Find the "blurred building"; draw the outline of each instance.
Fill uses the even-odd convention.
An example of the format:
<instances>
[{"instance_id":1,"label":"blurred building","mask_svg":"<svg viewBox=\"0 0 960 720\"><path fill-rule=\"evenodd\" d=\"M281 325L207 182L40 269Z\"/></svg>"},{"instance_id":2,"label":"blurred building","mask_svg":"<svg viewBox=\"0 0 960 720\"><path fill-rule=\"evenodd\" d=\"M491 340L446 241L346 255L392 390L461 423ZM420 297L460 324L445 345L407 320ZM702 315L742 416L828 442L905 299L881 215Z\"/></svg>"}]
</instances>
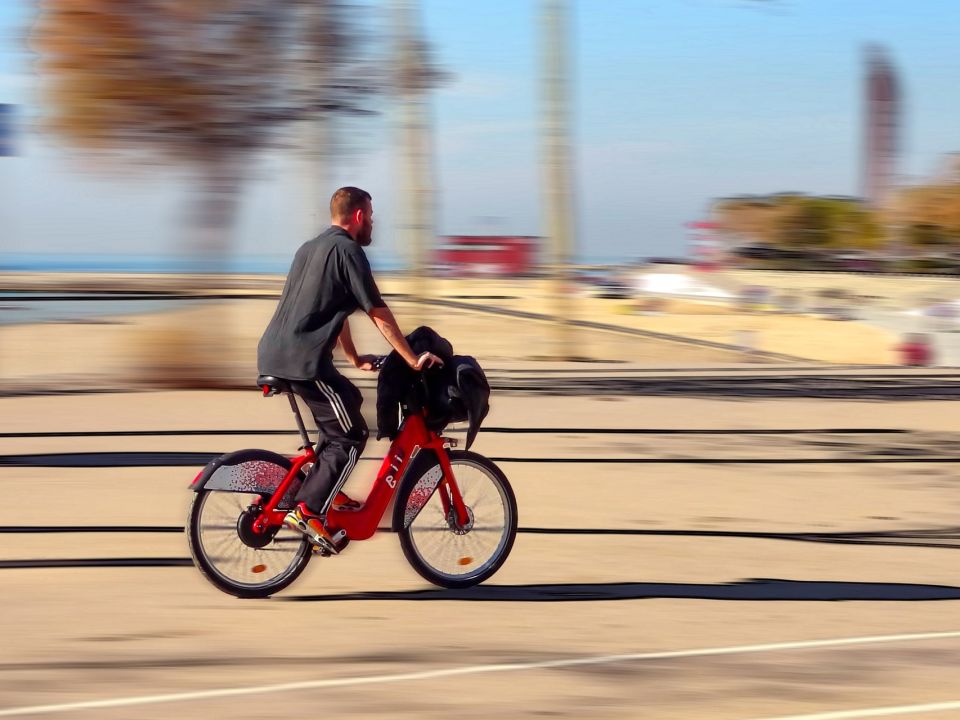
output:
<instances>
[{"instance_id":1,"label":"blurred building","mask_svg":"<svg viewBox=\"0 0 960 720\"><path fill-rule=\"evenodd\" d=\"M447 236L439 239L439 245L435 248L433 264L439 275L459 277L507 276L520 276L532 274L536 270L538 253L541 243L541 238L533 236Z\"/></svg>"},{"instance_id":2,"label":"blurred building","mask_svg":"<svg viewBox=\"0 0 960 720\"><path fill-rule=\"evenodd\" d=\"M884 207L895 181L901 108L901 95L898 77L884 50L878 46L872 45L866 48L864 91L865 95L864 112L864 135L862 195L871 206Z\"/></svg>"}]
</instances>

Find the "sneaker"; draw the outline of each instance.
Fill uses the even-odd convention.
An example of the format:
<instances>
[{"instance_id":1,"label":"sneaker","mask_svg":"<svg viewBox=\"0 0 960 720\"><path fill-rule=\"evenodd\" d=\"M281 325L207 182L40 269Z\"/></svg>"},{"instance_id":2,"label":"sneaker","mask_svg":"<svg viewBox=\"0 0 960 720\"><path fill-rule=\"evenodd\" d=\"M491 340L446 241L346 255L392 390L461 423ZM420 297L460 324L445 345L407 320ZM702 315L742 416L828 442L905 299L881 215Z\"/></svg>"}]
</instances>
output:
<instances>
[{"instance_id":1,"label":"sneaker","mask_svg":"<svg viewBox=\"0 0 960 720\"><path fill-rule=\"evenodd\" d=\"M345 511L349 512L353 512L361 509L364 506L358 501L354 500L342 492L338 492L332 504L335 510L341 512Z\"/></svg>"},{"instance_id":2,"label":"sneaker","mask_svg":"<svg viewBox=\"0 0 960 720\"><path fill-rule=\"evenodd\" d=\"M296 530L306 536L311 543L321 549L336 555L338 551L332 537L324 525L321 517L310 512L302 503L300 503L284 517L284 523L287 527Z\"/></svg>"}]
</instances>

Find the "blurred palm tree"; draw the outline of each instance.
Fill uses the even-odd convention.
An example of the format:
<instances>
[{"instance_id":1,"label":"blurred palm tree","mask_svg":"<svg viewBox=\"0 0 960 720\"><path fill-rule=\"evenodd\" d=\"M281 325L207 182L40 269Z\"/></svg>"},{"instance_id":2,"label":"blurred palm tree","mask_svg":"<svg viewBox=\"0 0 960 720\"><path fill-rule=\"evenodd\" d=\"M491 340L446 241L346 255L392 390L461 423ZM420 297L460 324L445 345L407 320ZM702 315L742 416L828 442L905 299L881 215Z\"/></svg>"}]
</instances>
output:
<instances>
[{"instance_id":1,"label":"blurred palm tree","mask_svg":"<svg viewBox=\"0 0 960 720\"><path fill-rule=\"evenodd\" d=\"M159 162L189 168L197 179L184 236L180 241L193 258L189 270L223 271L231 244L239 194L258 151L300 138L301 157L310 163L325 161L327 148L312 147L317 139L330 136L318 130L333 118L373 114L375 102L392 91L426 90L435 77L424 70L399 74L371 50L377 35L370 27L371 9L342 0L39 0L39 13L31 38L49 107L45 127L77 148L104 152L129 163ZM232 383L250 373L251 356L238 364L236 337L224 308L201 329L176 325L143 339L138 379L181 385ZM326 205L327 187L308 202ZM315 217L326 219L326 208L316 208ZM187 280L194 288L202 281L194 276ZM294 124L305 132L283 132Z\"/></svg>"},{"instance_id":2,"label":"blurred palm tree","mask_svg":"<svg viewBox=\"0 0 960 720\"><path fill-rule=\"evenodd\" d=\"M113 151L134 162L153 161L183 165L195 171L199 183L190 214L187 248L207 261L201 267L218 271L229 248L238 194L255 152L279 141L282 127L298 121L321 122L333 115L368 114L371 98L383 89L384 81L368 54L363 31L354 20L362 15L355 6L327 0L42 0L32 39L49 104L47 127L79 148Z\"/></svg>"}]
</instances>

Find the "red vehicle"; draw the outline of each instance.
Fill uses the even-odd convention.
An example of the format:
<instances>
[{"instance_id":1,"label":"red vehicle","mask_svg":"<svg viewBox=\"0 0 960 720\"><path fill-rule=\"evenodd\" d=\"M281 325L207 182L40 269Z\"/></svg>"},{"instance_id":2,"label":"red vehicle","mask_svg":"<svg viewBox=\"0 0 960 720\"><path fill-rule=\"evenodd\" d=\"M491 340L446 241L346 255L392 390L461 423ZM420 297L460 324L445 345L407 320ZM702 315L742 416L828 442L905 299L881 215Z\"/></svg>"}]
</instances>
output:
<instances>
[{"instance_id":1,"label":"red vehicle","mask_svg":"<svg viewBox=\"0 0 960 720\"><path fill-rule=\"evenodd\" d=\"M450 450L457 442L429 430L423 408L406 416L364 502L357 508L332 506L326 523L338 546L373 537L392 499L396 496L392 522L407 560L422 577L437 585L450 588L466 588L488 579L501 567L512 549L518 523L515 497L507 478L493 462L474 452ZM265 396L287 393L303 441L302 454L291 458L263 449L246 449L224 455L209 463L190 484L194 494L187 529L190 552L198 568L218 589L241 598L266 597L289 586L302 572L316 551L303 535L283 526L283 521L306 474L307 467L317 459L295 399L286 381L263 375L257 380Z\"/></svg>"}]
</instances>

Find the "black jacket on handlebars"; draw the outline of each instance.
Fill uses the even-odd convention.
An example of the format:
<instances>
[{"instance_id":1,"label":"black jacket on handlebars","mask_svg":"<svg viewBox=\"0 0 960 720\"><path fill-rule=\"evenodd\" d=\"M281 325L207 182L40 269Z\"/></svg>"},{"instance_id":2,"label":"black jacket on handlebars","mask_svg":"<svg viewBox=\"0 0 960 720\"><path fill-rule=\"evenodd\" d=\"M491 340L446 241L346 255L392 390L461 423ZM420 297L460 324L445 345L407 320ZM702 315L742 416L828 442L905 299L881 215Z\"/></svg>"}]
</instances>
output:
<instances>
[{"instance_id":1,"label":"black jacket on handlebars","mask_svg":"<svg viewBox=\"0 0 960 720\"><path fill-rule=\"evenodd\" d=\"M489 384L481 367L473 357L454 355L451 343L430 328L423 325L405 337L415 353L432 352L443 360L444 368L429 368L421 373L411 369L396 351L391 352L382 365L378 381L377 404L378 440L384 437L394 439L398 433L402 417L425 406L427 410L427 426L436 432L441 432L450 422L469 421L465 448L471 447L481 424L489 410Z\"/></svg>"}]
</instances>

